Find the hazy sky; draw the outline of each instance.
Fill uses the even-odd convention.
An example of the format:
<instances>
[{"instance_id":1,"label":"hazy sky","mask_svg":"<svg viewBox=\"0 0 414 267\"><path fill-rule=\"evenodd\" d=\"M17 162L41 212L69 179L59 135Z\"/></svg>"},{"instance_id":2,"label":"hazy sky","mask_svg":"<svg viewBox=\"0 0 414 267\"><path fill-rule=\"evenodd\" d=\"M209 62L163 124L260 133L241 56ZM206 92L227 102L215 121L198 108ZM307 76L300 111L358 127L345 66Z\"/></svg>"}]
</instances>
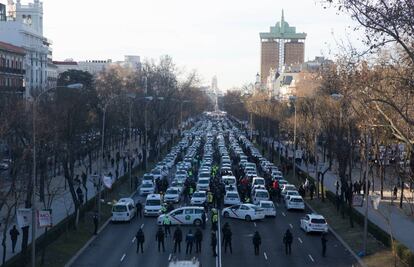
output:
<instances>
[{"instance_id":1,"label":"hazy sky","mask_svg":"<svg viewBox=\"0 0 414 267\"><path fill-rule=\"evenodd\" d=\"M346 15L336 15L334 9L323 9L318 0L203 0L119 0L115 1L103 0L44 0L44 35L53 41L53 56L56 61L71 58L76 60L95 59L105 59L122 60L124 54L141 55L141 59L156 58L165 54L171 55L178 66L189 70L196 69L205 83L209 84L213 75L217 75L219 88L223 89L255 81L255 75L260 69L260 45L259 32L268 31L270 27L280 20L282 7L284 9L285 19L291 26L296 26L297 31L308 33L305 48L305 61L321 54L329 56L329 52L337 47L335 39L344 38L346 32L352 32L352 28L347 27L354 24ZM0 0L3 4L7 0ZM22 0L26 4L29 0Z\"/></svg>"}]
</instances>

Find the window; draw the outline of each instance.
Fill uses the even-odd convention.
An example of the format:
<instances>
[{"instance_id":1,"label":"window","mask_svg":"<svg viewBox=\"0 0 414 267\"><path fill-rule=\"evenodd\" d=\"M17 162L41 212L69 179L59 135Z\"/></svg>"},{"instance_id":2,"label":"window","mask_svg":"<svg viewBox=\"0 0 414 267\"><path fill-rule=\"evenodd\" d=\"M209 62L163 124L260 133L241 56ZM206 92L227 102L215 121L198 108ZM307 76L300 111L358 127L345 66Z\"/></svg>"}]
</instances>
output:
<instances>
[{"instance_id":1,"label":"window","mask_svg":"<svg viewBox=\"0 0 414 267\"><path fill-rule=\"evenodd\" d=\"M315 218L311 220L311 223L320 224L324 224L327 222L323 219L317 219Z\"/></svg>"},{"instance_id":2,"label":"window","mask_svg":"<svg viewBox=\"0 0 414 267\"><path fill-rule=\"evenodd\" d=\"M178 210L174 212L170 215L174 216L181 215L183 214L183 210Z\"/></svg>"},{"instance_id":3,"label":"window","mask_svg":"<svg viewBox=\"0 0 414 267\"><path fill-rule=\"evenodd\" d=\"M127 207L124 205L116 205L114 206L112 211L115 212L125 212L127 211Z\"/></svg>"},{"instance_id":4,"label":"window","mask_svg":"<svg viewBox=\"0 0 414 267\"><path fill-rule=\"evenodd\" d=\"M196 209L195 212L195 214L202 214L203 212L203 210L201 209Z\"/></svg>"},{"instance_id":5,"label":"window","mask_svg":"<svg viewBox=\"0 0 414 267\"><path fill-rule=\"evenodd\" d=\"M189 215L194 213L194 210L192 209L186 209L185 212L186 215Z\"/></svg>"},{"instance_id":6,"label":"window","mask_svg":"<svg viewBox=\"0 0 414 267\"><path fill-rule=\"evenodd\" d=\"M239 208L242 210L248 210L250 209L246 206L243 205Z\"/></svg>"}]
</instances>

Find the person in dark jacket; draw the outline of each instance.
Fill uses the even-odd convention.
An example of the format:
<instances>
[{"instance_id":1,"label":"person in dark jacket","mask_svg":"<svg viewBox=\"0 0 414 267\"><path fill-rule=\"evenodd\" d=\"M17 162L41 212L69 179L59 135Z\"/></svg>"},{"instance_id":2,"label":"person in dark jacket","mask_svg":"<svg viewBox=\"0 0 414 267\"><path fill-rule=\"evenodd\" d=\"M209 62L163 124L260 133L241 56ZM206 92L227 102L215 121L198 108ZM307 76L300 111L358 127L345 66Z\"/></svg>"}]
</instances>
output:
<instances>
[{"instance_id":1,"label":"person in dark jacket","mask_svg":"<svg viewBox=\"0 0 414 267\"><path fill-rule=\"evenodd\" d=\"M142 204L139 200L136 204L137 217L142 218Z\"/></svg>"},{"instance_id":2,"label":"person in dark jacket","mask_svg":"<svg viewBox=\"0 0 414 267\"><path fill-rule=\"evenodd\" d=\"M259 255L259 251L261 243L261 237L258 231L256 231L253 236L253 239L252 239L254 247L254 251L255 255Z\"/></svg>"},{"instance_id":3,"label":"person in dark jacket","mask_svg":"<svg viewBox=\"0 0 414 267\"><path fill-rule=\"evenodd\" d=\"M206 223L206 215L204 211L202 214L202 229L205 229Z\"/></svg>"},{"instance_id":4,"label":"person in dark jacket","mask_svg":"<svg viewBox=\"0 0 414 267\"><path fill-rule=\"evenodd\" d=\"M99 218L97 212L95 212L93 216L94 230L94 235L97 235L99 223Z\"/></svg>"},{"instance_id":5,"label":"person in dark jacket","mask_svg":"<svg viewBox=\"0 0 414 267\"><path fill-rule=\"evenodd\" d=\"M215 231L212 231L211 238L211 245L214 258L215 257L217 257L216 248L217 244L217 240L216 233Z\"/></svg>"},{"instance_id":6,"label":"person in dark jacket","mask_svg":"<svg viewBox=\"0 0 414 267\"><path fill-rule=\"evenodd\" d=\"M19 234L19 232L16 227L16 225L14 225L12 229L11 229L9 233L11 238L12 244L12 253L15 253L15 248Z\"/></svg>"},{"instance_id":7,"label":"person in dark jacket","mask_svg":"<svg viewBox=\"0 0 414 267\"><path fill-rule=\"evenodd\" d=\"M145 241L145 236L143 230L140 228L136 234L137 246L136 254L137 253L139 253L139 247L141 247L141 253L143 253L143 245Z\"/></svg>"},{"instance_id":8,"label":"person in dark jacket","mask_svg":"<svg viewBox=\"0 0 414 267\"><path fill-rule=\"evenodd\" d=\"M323 233L321 237L322 249L322 256L325 257L326 257L326 245L328 240L326 236L326 233Z\"/></svg>"},{"instance_id":9,"label":"person in dark jacket","mask_svg":"<svg viewBox=\"0 0 414 267\"><path fill-rule=\"evenodd\" d=\"M201 247L203 236L202 232L200 228L198 228L195 233L194 238L195 236L196 248L196 253L200 253L201 251Z\"/></svg>"},{"instance_id":10,"label":"person in dark jacket","mask_svg":"<svg viewBox=\"0 0 414 267\"><path fill-rule=\"evenodd\" d=\"M232 253L232 232L230 228L230 226L228 226L223 233L224 243L224 251L226 254L227 248L228 246L230 250L231 255Z\"/></svg>"},{"instance_id":11,"label":"person in dark jacket","mask_svg":"<svg viewBox=\"0 0 414 267\"><path fill-rule=\"evenodd\" d=\"M223 225L222 230L222 243L224 243L225 233L230 227L229 223L227 222Z\"/></svg>"},{"instance_id":12,"label":"person in dark jacket","mask_svg":"<svg viewBox=\"0 0 414 267\"><path fill-rule=\"evenodd\" d=\"M190 254L192 253L192 249L194 240L194 233L193 235L192 230L189 230L188 234L186 236L186 254L190 253Z\"/></svg>"},{"instance_id":13,"label":"person in dark jacket","mask_svg":"<svg viewBox=\"0 0 414 267\"><path fill-rule=\"evenodd\" d=\"M178 246L178 250L180 254L181 252L181 248L182 236L182 232L180 227L177 227L175 231L174 232L173 236L174 244L174 253L176 253Z\"/></svg>"},{"instance_id":14,"label":"person in dark jacket","mask_svg":"<svg viewBox=\"0 0 414 267\"><path fill-rule=\"evenodd\" d=\"M293 237L292 234L288 228L284 235L283 240L284 245L285 243L285 251L286 255L290 255L291 253L291 245L293 241Z\"/></svg>"},{"instance_id":15,"label":"person in dark jacket","mask_svg":"<svg viewBox=\"0 0 414 267\"><path fill-rule=\"evenodd\" d=\"M156 241L158 241L158 250L160 253L160 248L162 245L163 252L165 252L164 240L165 236L163 231L161 227L159 227L157 232L156 235Z\"/></svg>"}]
</instances>

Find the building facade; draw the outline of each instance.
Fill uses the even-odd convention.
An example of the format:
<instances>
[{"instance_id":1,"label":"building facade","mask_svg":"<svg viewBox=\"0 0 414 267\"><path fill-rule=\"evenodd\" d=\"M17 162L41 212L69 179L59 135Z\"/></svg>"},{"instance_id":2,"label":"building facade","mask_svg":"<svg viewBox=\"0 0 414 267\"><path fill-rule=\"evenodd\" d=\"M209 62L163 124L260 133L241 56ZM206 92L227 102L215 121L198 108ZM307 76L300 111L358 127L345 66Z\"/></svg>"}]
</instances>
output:
<instances>
[{"instance_id":1,"label":"building facade","mask_svg":"<svg viewBox=\"0 0 414 267\"><path fill-rule=\"evenodd\" d=\"M17 94L22 96L25 92L25 72L24 68L25 53L24 49L4 42L0 42L0 94Z\"/></svg>"},{"instance_id":2,"label":"building facade","mask_svg":"<svg viewBox=\"0 0 414 267\"><path fill-rule=\"evenodd\" d=\"M43 4L37 0L26 5L21 4L21 1L8 0L7 20L0 21L0 41L6 42L16 46L21 47L25 50L24 70L25 68L25 92L24 96L29 99L34 95L47 88L48 84L48 60L50 41L43 36Z\"/></svg>"},{"instance_id":3,"label":"building facade","mask_svg":"<svg viewBox=\"0 0 414 267\"><path fill-rule=\"evenodd\" d=\"M260 33L261 45L261 80L262 84L266 84L268 76L269 76L272 69L280 73L285 65L289 66L295 64L301 65L304 61L304 57L306 33L297 33L295 27L291 27L284 19L284 14L282 9L282 17L280 22L277 22L275 26L270 27L270 31Z\"/></svg>"}]
</instances>

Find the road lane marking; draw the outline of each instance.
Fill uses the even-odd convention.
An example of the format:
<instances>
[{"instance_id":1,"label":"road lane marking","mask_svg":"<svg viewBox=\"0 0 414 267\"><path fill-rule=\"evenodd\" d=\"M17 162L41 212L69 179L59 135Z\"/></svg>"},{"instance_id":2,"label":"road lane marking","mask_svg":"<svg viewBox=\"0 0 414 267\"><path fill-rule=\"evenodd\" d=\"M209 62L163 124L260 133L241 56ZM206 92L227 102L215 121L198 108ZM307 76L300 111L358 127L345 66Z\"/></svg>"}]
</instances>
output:
<instances>
[{"instance_id":1,"label":"road lane marking","mask_svg":"<svg viewBox=\"0 0 414 267\"><path fill-rule=\"evenodd\" d=\"M126 254L124 253L120 260L122 262L126 256Z\"/></svg>"},{"instance_id":2,"label":"road lane marking","mask_svg":"<svg viewBox=\"0 0 414 267\"><path fill-rule=\"evenodd\" d=\"M256 221L255 223L254 221L254 226L257 227Z\"/></svg>"},{"instance_id":3,"label":"road lane marking","mask_svg":"<svg viewBox=\"0 0 414 267\"><path fill-rule=\"evenodd\" d=\"M302 243L303 243L302 239L298 237L299 242Z\"/></svg>"},{"instance_id":4,"label":"road lane marking","mask_svg":"<svg viewBox=\"0 0 414 267\"><path fill-rule=\"evenodd\" d=\"M310 254L308 255L312 262L315 262L312 256Z\"/></svg>"},{"instance_id":5,"label":"road lane marking","mask_svg":"<svg viewBox=\"0 0 414 267\"><path fill-rule=\"evenodd\" d=\"M169 256L168 261L171 261L172 255L170 252Z\"/></svg>"},{"instance_id":6,"label":"road lane marking","mask_svg":"<svg viewBox=\"0 0 414 267\"><path fill-rule=\"evenodd\" d=\"M134 243L136 239L136 237L134 237L131 242Z\"/></svg>"},{"instance_id":7,"label":"road lane marking","mask_svg":"<svg viewBox=\"0 0 414 267\"><path fill-rule=\"evenodd\" d=\"M143 223L140 228L142 229L144 227L144 223Z\"/></svg>"},{"instance_id":8,"label":"road lane marking","mask_svg":"<svg viewBox=\"0 0 414 267\"><path fill-rule=\"evenodd\" d=\"M275 203L278 208L279 206L279 204L277 203Z\"/></svg>"},{"instance_id":9,"label":"road lane marking","mask_svg":"<svg viewBox=\"0 0 414 267\"><path fill-rule=\"evenodd\" d=\"M222 259L221 242L221 231L219 230L217 231L218 237L218 243L217 249L218 251L217 256L216 267L221 267L222 265ZM217 220L218 225L217 229L221 229L221 217L219 213L218 215L218 222Z\"/></svg>"},{"instance_id":10,"label":"road lane marking","mask_svg":"<svg viewBox=\"0 0 414 267\"><path fill-rule=\"evenodd\" d=\"M286 215L283 211L282 214L283 216L287 216Z\"/></svg>"},{"instance_id":11,"label":"road lane marking","mask_svg":"<svg viewBox=\"0 0 414 267\"><path fill-rule=\"evenodd\" d=\"M290 228L293 229L293 225L291 224L289 224Z\"/></svg>"},{"instance_id":12,"label":"road lane marking","mask_svg":"<svg viewBox=\"0 0 414 267\"><path fill-rule=\"evenodd\" d=\"M264 252L264 256L266 260L268 260L266 252Z\"/></svg>"}]
</instances>

